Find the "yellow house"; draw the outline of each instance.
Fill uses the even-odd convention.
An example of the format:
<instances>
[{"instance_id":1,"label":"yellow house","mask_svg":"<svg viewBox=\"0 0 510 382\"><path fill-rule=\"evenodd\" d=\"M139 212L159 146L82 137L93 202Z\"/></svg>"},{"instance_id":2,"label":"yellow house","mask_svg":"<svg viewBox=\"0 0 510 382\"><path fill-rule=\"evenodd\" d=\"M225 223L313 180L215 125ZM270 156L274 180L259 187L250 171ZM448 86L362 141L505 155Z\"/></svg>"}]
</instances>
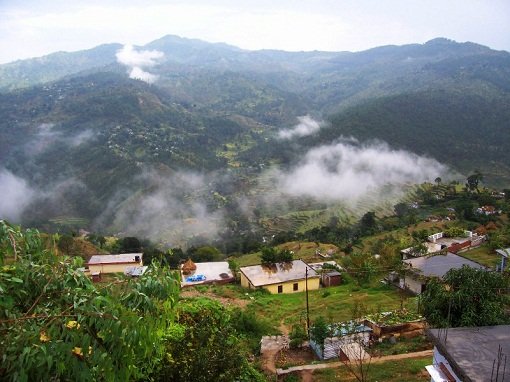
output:
<instances>
[{"instance_id":1,"label":"yellow house","mask_svg":"<svg viewBox=\"0 0 510 382\"><path fill-rule=\"evenodd\" d=\"M124 273L128 267L139 267L143 265L142 259L143 255L142 253L131 253L129 254L101 255L96 255L92 256L87 264L91 275L97 274L110 273Z\"/></svg>"},{"instance_id":2,"label":"yellow house","mask_svg":"<svg viewBox=\"0 0 510 382\"><path fill-rule=\"evenodd\" d=\"M308 290L314 290L319 288L320 277L313 268L301 260L296 260L286 263L280 263L268 265L259 265L243 267L240 268L241 280L241 285L246 288L254 289L261 288L267 289L271 294L286 293L292 293L305 291L307 285Z\"/></svg>"}]
</instances>

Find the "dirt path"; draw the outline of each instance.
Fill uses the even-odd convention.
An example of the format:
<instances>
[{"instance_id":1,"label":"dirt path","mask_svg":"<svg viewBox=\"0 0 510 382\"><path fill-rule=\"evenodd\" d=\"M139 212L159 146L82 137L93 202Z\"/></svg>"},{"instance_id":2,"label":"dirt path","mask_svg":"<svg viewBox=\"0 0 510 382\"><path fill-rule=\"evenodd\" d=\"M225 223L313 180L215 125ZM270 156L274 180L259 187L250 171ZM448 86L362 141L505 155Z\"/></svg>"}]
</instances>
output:
<instances>
[{"instance_id":1,"label":"dirt path","mask_svg":"<svg viewBox=\"0 0 510 382\"><path fill-rule=\"evenodd\" d=\"M261 355L261 366L263 370L273 375L277 373L276 365L275 364L275 360L276 356L279 351L280 350L270 350L265 352L265 353Z\"/></svg>"},{"instance_id":2,"label":"dirt path","mask_svg":"<svg viewBox=\"0 0 510 382\"><path fill-rule=\"evenodd\" d=\"M302 371L301 372L301 382L313 382L313 370L304 370Z\"/></svg>"},{"instance_id":3,"label":"dirt path","mask_svg":"<svg viewBox=\"0 0 510 382\"><path fill-rule=\"evenodd\" d=\"M284 335L289 335L289 330L288 326L285 325L283 319L280 322L279 329L283 336Z\"/></svg>"},{"instance_id":4,"label":"dirt path","mask_svg":"<svg viewBox=\"0 0 510 382\"><path fill-rule=\"evenodd\" d=\"M342 362L329 362L331 363L326 363L309 365L305 365L292 367L285 369L276 369L277 375L282 375L287 374L293 372L299 372L303 373L303 371L312 372L316 369L335 368L343 366L345 364ZM433 353L433 350L427 350L411 353L406 353L402 354L385 356L381 357L372 357L371 363L383 363L388 361L401 360L399 359L419 358L428 356L432 357Z\"/></svg>"}]
</instances>

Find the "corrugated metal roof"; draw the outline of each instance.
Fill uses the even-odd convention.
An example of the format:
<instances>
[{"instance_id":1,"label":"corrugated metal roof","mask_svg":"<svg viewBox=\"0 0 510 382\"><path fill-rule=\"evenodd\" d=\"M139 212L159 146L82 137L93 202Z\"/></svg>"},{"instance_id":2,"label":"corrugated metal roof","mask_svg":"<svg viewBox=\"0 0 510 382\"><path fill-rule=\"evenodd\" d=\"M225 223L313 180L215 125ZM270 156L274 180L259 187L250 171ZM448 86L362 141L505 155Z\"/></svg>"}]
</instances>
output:
<instances>
[{"instance_id":1,"label":"corrugated metal roof","mask_svg":"<svg viewBox=\"0 0 510 382\"><path fill-rule=\"evenodd\" d=\"M464 265L474 268L485 269L482 265L449 252L445 255L424 256L405 260L404 263L410 265L412 269L419 270L423 276L431 276L442 277L451 269L460 269Z\"/></svg>"},{"instance_id":2,"label":"corrugated metal roof","mask_svg":"<svg viewBox=\"0 0 510 382\"><path fill-rule=\"evenodd\" d=\"M128 254L124 254L102 255L95 255L91 257L88 263L89 265L100 264L105 264L128 263L138 263L142 260L143 253L130 253ZM139 256L139 261L135 260L135 256Z\"/></svg>"},{"instance_id":3,"label":"corrugated metal roof","mask_svg":"<svg viewBox=\"0 0 510 382\"><path fill-rule=\"evenodd\" d=\"M306 268L308 271L308 278L316 278L320 277L316 272L316 271L301 260L295 260L291 262L272 264L268 266L264 265L258 265L243 267L239 269L250 281L252 285L256 287L259 286L281 283L296 280L300 280L305 279Z\"/></svg>"}]
</instances>

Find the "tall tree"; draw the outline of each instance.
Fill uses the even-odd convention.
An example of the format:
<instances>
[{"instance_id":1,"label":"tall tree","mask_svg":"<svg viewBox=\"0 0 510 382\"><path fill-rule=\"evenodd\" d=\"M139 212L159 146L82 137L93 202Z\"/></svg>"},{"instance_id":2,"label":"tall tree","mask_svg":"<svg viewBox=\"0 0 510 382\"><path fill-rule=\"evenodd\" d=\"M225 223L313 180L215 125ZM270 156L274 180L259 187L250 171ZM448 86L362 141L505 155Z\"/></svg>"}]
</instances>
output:
<instances>
[{"instance_id":1,"label":"tall tree","mask_svg":"<svg viewBox=\"0 0 510 382\"><path fill-rule=\"evenodd\" d=\"M508 275L464 266L460 269L452 269L440 280L433 279L427 285L425 292L421 295L424 314L430 324L436 327L451 327L495 325L508 323L509 319L505 313L508 304L507 289L510 285L510 280Z\"/></svg>"},{"instance_id":2,"label":"tall tree","mask_svg":"<svg viewBox=\"0 0 510 382\"><path fill-rule=\"evenodd\" d=\"M467 177L466 187L471 191L471 192L477 190L475 191L480 192L478 188L479 184L483 179L483 175L479 172L478 171L473 174Z\"/></svg>"}]
</instances>

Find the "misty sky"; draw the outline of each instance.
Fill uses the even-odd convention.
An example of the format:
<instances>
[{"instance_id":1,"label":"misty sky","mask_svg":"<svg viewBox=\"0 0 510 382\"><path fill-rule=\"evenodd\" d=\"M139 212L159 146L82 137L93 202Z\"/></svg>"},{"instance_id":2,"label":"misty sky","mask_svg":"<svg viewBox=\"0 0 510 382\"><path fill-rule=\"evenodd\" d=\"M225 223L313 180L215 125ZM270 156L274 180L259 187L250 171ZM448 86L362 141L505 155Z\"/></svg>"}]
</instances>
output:
<instances>
[{"instance_id":1,"label":"misty sky","mask_svg":"<svg viewBox=\"0 0 510 382\"><path fill-rule=\"evenodd\" d=\"M436 37L446 37L460 42L471 41L489 46L494 49L510 51L510 0L504 0L257 0L186 0L178 1L100 0L76 1L60 0L0 0L0 63L47 54L59 50L70 51L90 48L102 43L113 42L142 45L167 34L172 34L214 42L225 42L247 49L271 48L289 50L304 50L357 51L388 44L422 43Z\"/></svg>"}]
</instances>

